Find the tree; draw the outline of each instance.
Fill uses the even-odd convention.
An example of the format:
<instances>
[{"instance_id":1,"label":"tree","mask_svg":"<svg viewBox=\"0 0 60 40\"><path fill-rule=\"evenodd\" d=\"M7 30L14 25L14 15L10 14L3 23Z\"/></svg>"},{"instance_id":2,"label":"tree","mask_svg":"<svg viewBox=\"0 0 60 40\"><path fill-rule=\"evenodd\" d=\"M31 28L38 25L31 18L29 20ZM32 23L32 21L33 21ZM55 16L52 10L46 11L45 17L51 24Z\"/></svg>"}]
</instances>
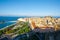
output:
<instances>
[{"instance_id":1,"label":"tree","mask_svg":"<svg viewBox=\"0 0 60 40\"><path fill-rule=\"evenodd\" d=\"M3 30L0 30L0 37L3 33Z\"/></svg>"}]
</instances>

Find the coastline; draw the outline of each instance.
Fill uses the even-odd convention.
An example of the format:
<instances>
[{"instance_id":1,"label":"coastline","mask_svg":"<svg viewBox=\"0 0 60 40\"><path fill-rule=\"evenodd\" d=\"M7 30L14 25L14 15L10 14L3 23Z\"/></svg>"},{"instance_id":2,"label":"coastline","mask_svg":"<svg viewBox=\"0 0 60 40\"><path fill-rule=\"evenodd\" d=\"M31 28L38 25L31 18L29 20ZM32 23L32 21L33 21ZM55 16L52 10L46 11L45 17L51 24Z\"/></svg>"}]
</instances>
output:
<instances>
[{"instance_id":1,"label":"coastline","mask_svg":"<svg viewBox=\"0 0 60 40\"><path fill-rule=\"evenodd\" d=\"M12 24L0 29L1 30L2 30L11 26L17 24L15 23L13 24Z\"/></svg>"}]
</instances>

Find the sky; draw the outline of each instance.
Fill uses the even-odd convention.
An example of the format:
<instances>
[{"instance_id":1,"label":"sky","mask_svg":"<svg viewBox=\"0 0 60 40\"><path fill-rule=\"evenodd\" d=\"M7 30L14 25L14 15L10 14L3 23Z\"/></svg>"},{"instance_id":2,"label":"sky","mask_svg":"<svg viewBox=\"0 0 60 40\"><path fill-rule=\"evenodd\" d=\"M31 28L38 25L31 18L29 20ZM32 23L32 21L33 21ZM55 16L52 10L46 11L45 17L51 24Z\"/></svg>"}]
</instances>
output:
<instances>
[{"instance_id":1,"label":"sky","mask_svg":"<svg viewBox=\"0 0 60 40\"><path fill-rule=\"evenodd\" d=\"M0 16L60 16L60 0L0 0Z\"/></svg>"}]
</instances>

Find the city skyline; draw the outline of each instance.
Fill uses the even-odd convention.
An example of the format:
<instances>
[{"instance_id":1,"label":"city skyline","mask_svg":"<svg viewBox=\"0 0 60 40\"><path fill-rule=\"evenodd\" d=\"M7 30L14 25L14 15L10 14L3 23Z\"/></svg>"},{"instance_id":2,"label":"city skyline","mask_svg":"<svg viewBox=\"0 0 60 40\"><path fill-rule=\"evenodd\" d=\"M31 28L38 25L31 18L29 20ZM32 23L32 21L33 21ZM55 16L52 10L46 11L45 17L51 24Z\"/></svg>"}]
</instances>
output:
<instances>
[{"instance_id":1,"label":"city skyline","mask_svg":"<svg viewBox=\"0 0 60 40\"><path fill-rule=\"evenodd\" d=\"M58 0L0 0L0 16L60 16L60 1Z\"/></svg>"}]
</instances>

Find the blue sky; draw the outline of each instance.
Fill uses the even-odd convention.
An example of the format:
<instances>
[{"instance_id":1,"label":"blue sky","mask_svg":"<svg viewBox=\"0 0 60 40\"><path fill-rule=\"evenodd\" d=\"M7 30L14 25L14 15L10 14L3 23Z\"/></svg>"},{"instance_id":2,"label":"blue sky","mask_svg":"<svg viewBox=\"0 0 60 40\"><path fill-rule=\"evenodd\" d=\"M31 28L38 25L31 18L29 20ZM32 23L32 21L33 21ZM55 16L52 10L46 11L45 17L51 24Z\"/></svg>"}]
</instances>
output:
<instances>
[{"instance_id":1,"label":"blue sky","mask_svg":"<svg viewBox=\"0 0 60 40\"><path fill-rule=\"evenodd\" d=\"M0 0L0 16L60 16L60 0Z\"/></svg>"}]
</instances>

